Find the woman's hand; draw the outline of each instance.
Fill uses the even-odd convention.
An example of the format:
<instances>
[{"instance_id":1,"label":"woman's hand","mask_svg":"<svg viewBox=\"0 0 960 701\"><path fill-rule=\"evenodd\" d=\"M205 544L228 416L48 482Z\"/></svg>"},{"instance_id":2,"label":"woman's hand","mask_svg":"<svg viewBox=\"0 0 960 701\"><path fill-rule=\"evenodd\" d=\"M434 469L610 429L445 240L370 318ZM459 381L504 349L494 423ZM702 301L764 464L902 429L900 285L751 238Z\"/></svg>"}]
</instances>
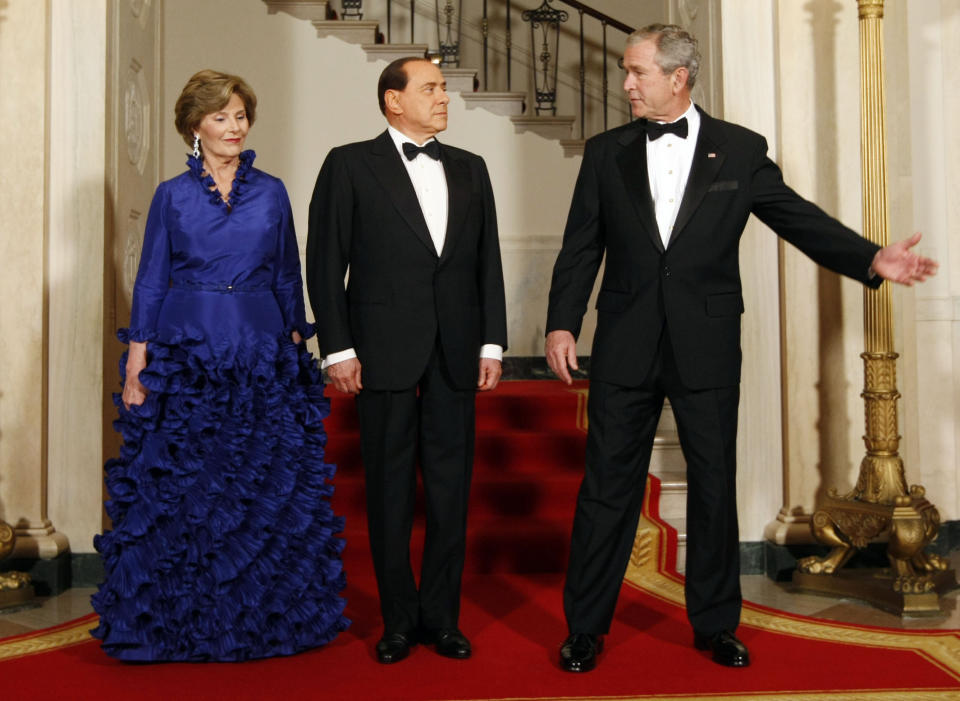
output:
<instances>
[{"instance_id":1,"label":"woman's hand","mask_svg":"<svg viewBox=\"0 0 960 701\"><path fill-rule=\"evenodd\" d=\"M129 410L131 406L140 406L145 401L148 391L139 380L139 373L147 366L147 342L131 342L125 370L126 377L121 398L125 409Z\"/></svg>"},{"instance_id":2,"label":"woman's hand","mask_svg":"<svg viewBox=\"0 0 960 701\"><path fill-rule=\"evenodd\" d=\"M294 344L296 345L301 344L302 338L298 331L294 330L291 334L291 338Z\"/></svg>"}]
</instances>

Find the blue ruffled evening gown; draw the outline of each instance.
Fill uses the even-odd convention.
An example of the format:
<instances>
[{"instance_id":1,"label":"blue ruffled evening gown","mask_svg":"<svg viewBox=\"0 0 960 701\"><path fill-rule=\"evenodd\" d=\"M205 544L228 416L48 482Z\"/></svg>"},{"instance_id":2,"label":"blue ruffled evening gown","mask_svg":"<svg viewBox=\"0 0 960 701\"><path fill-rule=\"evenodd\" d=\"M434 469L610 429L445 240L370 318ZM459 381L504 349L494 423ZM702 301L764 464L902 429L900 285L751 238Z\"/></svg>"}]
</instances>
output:
<instances>
[{"instance_id":1,"label":"blue ruffled evening gown","mask_svg":"<svg viewBox=\"0 0 960 701\"><path fill-rule=\"evenodd\" d=\"M109 655L129 661L231 661L290 654L327 643L348 626L341 594L345 581L341 560L343 520L330 509L334 467L323 462L326 435L321 421L330 413L319 370L304 346L290 341L293 329L307 338L298 250L288 197L281 181L252 167L254 152L243 152L227 207L197 159L190 157L188 171L160 185L151 205L134 293L130 327L119 331L121 341L147 341L149 363L139 377L149 393L144 404L126 411L116 393L119 418L115 424L124 439L119 458L106 462L107 510L114 527L94 539L104 564L105 580L91 600L101 622L93 632Z\"/></svg>"}]
</instances>

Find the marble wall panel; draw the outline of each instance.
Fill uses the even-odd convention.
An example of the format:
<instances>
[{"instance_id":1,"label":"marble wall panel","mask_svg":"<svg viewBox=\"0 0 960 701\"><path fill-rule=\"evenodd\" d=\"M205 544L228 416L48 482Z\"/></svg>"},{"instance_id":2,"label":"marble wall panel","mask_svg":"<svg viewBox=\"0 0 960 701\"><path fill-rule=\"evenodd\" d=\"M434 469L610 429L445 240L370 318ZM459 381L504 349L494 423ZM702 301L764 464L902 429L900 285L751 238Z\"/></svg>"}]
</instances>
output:
<instances>
[{"instance_id":1,"label":"marble wall panel","mask_svg":"<svg viewBox=\"0 0 960 701\"><path fill-rule=\"evenodd\" d=\"M58 530L69 536L74 552L92 552L92 536L100 530L102 467L101 409L103 389L102 337L104 298L106 67L107 0L88 0L80 4L69 0L52 0L51 11L50 125L49 129L48 272L49 325L48 340L48 511Z\"/></svg>"},{"instance_id":2,"label":"marble wall panel","mask_svg":"<svg viewBox=\"0 0 960 701\"><path fill-rule=\"evenodd\" d=\"M47 4L30 0L11 0L0 5L0 68L4 73L0 93L0 123L8 126L0 131L0 225L0 517L21 529L41 526L45 513L45 448L43 434L45 427L45 262L45 121L48 113L45 105Z\"/></svg>"},{"instance_id":3,"label":"marble wall panel","mask_svg":"<svg viewBox=\"0 0 960 701\"><path fill-rule=\"evenodd\" d=\"M738 433L738 495L741 540L759 540L765 524L779 505L782 488L780 429L780 407L781 403L778 271L778 253L776 237L758 221L751 219L741 241L740 255L745 311L742 320L743 365ZM771 157L776 157L779 145L779 132L774 94L776 87L775 59L774 8L768 0L751 0L747 2L724 2L722 7L723 85L723 118L743 125L765 135L771 148Z\"/></svg>"}]
</instances>

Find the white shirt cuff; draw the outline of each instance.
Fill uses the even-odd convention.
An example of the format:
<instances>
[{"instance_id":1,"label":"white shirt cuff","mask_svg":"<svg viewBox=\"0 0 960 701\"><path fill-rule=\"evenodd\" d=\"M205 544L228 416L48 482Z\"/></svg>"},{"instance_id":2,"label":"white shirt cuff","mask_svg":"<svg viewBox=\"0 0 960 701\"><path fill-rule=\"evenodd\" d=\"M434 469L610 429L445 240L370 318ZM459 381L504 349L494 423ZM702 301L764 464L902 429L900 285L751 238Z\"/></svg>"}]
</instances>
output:
<instances>
[{"instance_id":1,"label":"white shirt cuff","mask_svg":"<svg viewBox=\"0 0 960 701\"><path fill-rule=\"evenodd\" d=\"M325 369L331 365L357 357L356 353L354 348L349 348L342 351L331 353L324 358L321 364L321 370Z\"/></svg>"},{"instance_id":2,"label":"white shirt cuff","mask_svg":"<svg viewBox=\"0 0 960 701\"><path fill-rule=\"evenodd\" d=\"M497 360L502 362L503 356L503 347L497 344L484 344L481 348L479 357Z\"/></svg>"},{"instance_id":3,"label":"white shirt cuff","mask_svg":"<svg viewBox=\"0 0 960 701\"><path fill-rule=\"evenodd\" d=\"M329 354L323 360L321 364L321 369L325 369L331 365L353 358L357 357L354 347L345 350ZM480 358L487 358L497 360L502 362L503 354L502 346L495 344L485 344L481 347L480 354Z\"/></svg>"}]
</instances>

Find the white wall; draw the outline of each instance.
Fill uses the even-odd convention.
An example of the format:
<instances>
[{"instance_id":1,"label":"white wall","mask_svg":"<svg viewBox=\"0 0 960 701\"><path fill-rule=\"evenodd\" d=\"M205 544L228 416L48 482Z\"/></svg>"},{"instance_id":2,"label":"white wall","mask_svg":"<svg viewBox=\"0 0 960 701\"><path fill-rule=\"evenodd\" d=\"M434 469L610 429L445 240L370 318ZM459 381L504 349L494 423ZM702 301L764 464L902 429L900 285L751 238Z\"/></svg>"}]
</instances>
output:
<instances>
[{"instance_id":1,"label":"white wall","mask_svg":"<svg viewBox=\"0 0 960 701\"><path fill-rule=\"evenodd\" d=\"M901 427L907 435L905 456L908 482L923 484L944 519L960 519L960 451L957 428L960 417L960 253L956 228L960 213L960 137L953 122L960 111L960 97L956 89L960 65L960 0L943 0L939 2L908 2L900 10L907 60L894 65L901 80L889 90L888 105L894 105L902 120L888 127L891 142L904 152L895 184L898 192L890 207L894 210L912 204L912 220L902 226L925 233L920 250L940 260L941 269L937 277L905 296L900 308L904 327L901 364L916 383L910 395L904 393Z\"/></svg>"}]
</instances>

